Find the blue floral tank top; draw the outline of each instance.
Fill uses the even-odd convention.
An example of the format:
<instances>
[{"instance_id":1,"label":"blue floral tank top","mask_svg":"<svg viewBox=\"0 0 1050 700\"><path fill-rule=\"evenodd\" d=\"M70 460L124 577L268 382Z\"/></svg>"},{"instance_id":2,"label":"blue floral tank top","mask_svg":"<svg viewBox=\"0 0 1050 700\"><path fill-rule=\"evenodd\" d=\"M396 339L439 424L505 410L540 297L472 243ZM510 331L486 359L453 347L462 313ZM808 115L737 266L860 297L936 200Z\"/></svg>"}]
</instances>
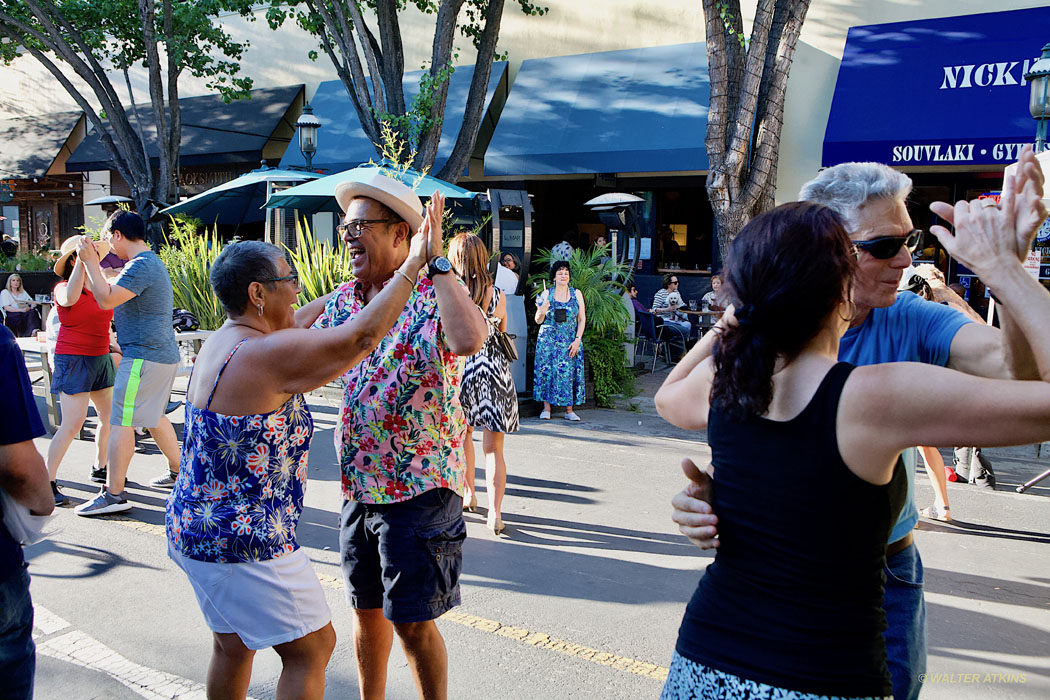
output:
<instances>
[{"instance_id":1,"label":"blue floral tank top","mask_svg":"<svg viewBox=\"0 0 1050 700\"><path fill-rule=\"evenodd\" d=\"M186 417L179 477L166 505L166 530L169 541L179 553L194 560L217 563L237 563L268 560L294 552L298 547L295 535L303 504L309 448L313 430L312 417L302 394L293 395L281 408L266 414L234 416L210 412L210 405L217 385L231 358L248 338L242 339L230 352L217 375L204 410L185 402Z\"/></svg>"}]
</instances>

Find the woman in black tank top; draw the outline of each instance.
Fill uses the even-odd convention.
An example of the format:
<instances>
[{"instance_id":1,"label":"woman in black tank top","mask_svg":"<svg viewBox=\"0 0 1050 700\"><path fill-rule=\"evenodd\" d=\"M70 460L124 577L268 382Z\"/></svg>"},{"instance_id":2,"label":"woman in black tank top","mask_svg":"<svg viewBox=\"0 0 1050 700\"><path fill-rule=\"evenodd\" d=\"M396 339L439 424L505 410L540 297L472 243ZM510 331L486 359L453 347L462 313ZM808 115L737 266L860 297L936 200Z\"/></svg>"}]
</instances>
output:
<instances>
[{"instance_id":1,"label":"woman in black tank top","mask_svg":"<svg viewBox=\"0 0 1050 700\"><path fill-rule=\"evenodd\" d=\"M887 698L892 693L883 640L882 573L887 539L905 498L905 475L898 458L902 449L917 444L949 446L961 439L996 445L1033 442L1050 438L1050 333L1037 319L1050 315L1050 294L1024 273L1016 254L1012 219L978 209L956 211L957 234L937 233L950 252L1026 301L1024 317L1017 321L1033 351L1043 383L981 379L926 364L898 363L858 368L837 361L838 343L855 312L849 296L857 253L839 217L825 206L794 202L755 218L733 241L725 271L732 305L715 333L706 336L671 374L655 399L662 417L681 427L708 430L714 476L711 503L718 516L719 548L686 609L663 698ZM967 415L965 396L996 396L995 418ZM844 529L827 521L829 506L848 502L854 525ZM896 399L907 389L928 399L904 405Z\"/></svg>"}]
</instances>

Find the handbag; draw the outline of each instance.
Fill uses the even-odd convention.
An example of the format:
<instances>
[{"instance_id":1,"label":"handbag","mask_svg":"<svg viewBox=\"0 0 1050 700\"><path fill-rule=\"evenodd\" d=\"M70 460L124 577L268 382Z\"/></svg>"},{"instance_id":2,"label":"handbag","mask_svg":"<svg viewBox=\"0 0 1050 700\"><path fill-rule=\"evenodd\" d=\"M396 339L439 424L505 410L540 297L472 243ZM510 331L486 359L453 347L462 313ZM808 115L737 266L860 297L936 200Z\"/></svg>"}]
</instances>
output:
<instances>
[{"instance_id":1,"label":"handbag","mask_svg":"<svg viewBox=\"0 0 1050 700\"><path fill-rule=\"evenodd\" d=\"M488 317L493 328L493 337L494 343L498 350L511 362L517 361L518 357L518 353L513 342L517 335L507 333L499 329L500 320L495 317Z\"/></svg>"}]
</instances>

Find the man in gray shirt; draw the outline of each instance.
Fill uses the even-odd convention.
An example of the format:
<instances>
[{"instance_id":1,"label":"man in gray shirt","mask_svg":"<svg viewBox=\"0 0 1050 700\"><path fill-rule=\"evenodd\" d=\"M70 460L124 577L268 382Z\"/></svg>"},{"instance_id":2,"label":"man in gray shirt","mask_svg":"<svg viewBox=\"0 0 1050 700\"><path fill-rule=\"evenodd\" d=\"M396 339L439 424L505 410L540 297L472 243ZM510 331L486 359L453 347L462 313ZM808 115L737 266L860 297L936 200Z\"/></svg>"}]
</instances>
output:
<instances>
[{"instance_id":1,"label":"man in gray shirt","mask_svg":"<svg viewBox=\"0 0 1050 700\"><path fill-rule=\"evenodd\" d=\"M89 288L101 308L113 309L118 341L123 355L115 379L111 417L112 430L108 447L108 488L104 486L96 498L77 507L75 513L86 516L126 511L132 507L124 495L125 478L134 450L134 428L148 428L169 463L169 472L150 482L153 487L171 489L178 474L179 447L172 424L164 415L178 365L179 354L172 326L173 292L168 271L146 241L144 221L135 213L119 211L108 219L103 235L108 235L114 252L128 262L111 286L102 274L97 251L89 238L85 236L78 248L78 255L85 264Z\"/></svg>"}]
</instances>

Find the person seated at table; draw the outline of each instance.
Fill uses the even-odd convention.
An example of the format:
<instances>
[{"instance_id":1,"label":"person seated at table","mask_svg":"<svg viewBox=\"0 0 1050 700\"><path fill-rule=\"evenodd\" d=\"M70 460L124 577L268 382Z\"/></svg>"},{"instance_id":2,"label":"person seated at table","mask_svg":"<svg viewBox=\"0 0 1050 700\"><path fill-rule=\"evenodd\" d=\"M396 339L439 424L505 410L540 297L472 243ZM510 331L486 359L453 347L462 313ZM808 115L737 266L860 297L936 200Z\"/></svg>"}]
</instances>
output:
<instances>
[{"instance_id":1,"label":"person seated at table","mask_svg":"<svg viewBox=\"0 0 1050 700\"><path fill-rule=\"evenodd\" d=\"M663 276L663 286L654 297L651 312L662 320L664 326L686 338L690 336L690 324L687 318L677 311L684 305L678 291L679 283L678 276L672 273L668 273ZM677 303L671 303L673 299ZM672 297L673 292L676 296Z\"/></svg>"},{"instance_id":2,"label":"person seated at table","mask_svg":"<svg viewBox=\"0 0 1050 700\"><path fill-rule=\"evenodd\" d=\"M85 266L79 259L76 252L80 237L72 236L63 243L60 256L54 266L54 273L63 279L53 290L58 327L54 353L54 366L51 393L59 396L61 408L61 422L49 446L46 463L56 506L67 505L70 499L59 491L56 480L58 469L72 441L79 433L86 418L89 400L94 406L99 420L95 435L96 455L92 472L96 473L107 467L107 452L110 429L110 415L115 369L110 353L110 328L114 311L101 309L86 284ZM100 253L109 248L109 243L99 242Z\"/></svg>"},{"instance_id":3,"label":"person seated at table","mask_svg":"<svg viewBox=\"0 0 1050 700\"><path fill-rule=\"evenodd\" d=\"M24 289L21 276L16 273L9 276L4 290L0 291L0 305L5 313L4 325L8 327L16 337L31 337L41 328L41 321L39 312L36 307L41 306Z\"/></svg>"},{"instance_id":4,"label":"person seated at table","mask_svg":"<svg viewBox=\"0 0 1050 700\"><path fill-rule=\"evenodd\" d=\"M632 282L628 288L628 295L636 312L642 312L649 313L649 310L638 298L639 293L637 288Z\"/></svg>"},{"instance_id":5,"label":"person seated at table","mask_svg":"<svg viewBox=\"0 0 1050 700\"><path fill-rule=\"evenodd\" d=\"M211 283L229 318L203 345L193 368L187 392L185 429L179 474L165 509L169 556L188 576L214 640L207 682L207 697L245 697L250 682L253 659L257 649L273 647L284 663L278 696L317 699L324 697L326 665L337 642L324 593L306 555L296 542L296 527L302 511L313 422L303 394L336 379L363 360L390 331L407 304L431 243L441 250L441 205L430 205L420 230L399 245L411 247L397 273L352 321L328 329L309 328L323 310L328 297L321 297L294 311L300 287L280 248L257 240L229 244L216 259L210 274Z\"/></svg>"},{"instance_id":6,"label":"person seated at table","mask_svg":"<svg viewBox=\"0 0 1050 700\"><path fill-rule=\"evenodd\" d=\"M711 279L712 289L702 297L702 303L704 311L723 311L726 305L721 292L722 288L722 279L721 275L714 275Z\"/></svg>"}]
</instances>

